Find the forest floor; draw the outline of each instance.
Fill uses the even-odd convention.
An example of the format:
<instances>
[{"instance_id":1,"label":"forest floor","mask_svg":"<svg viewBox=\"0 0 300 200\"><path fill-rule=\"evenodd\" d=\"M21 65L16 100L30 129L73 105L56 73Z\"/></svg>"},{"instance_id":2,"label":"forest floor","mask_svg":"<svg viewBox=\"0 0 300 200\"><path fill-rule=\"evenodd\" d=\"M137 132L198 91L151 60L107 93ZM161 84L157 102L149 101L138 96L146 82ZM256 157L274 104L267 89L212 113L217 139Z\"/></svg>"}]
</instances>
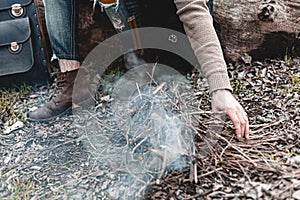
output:
<instances>
[{"instance_id":1,"label":"forest floor","mask_svg":"<svg viewBox=\"0 0 300 200\"><path fill-rule=\"evenodd\" d=\"M222 130L216 133L208 128L209 122L216 119L210 111L210 100L205 81L199 77L197 73L191 73L187 78L192 84L195 95L195 100L199 105L194 117L197 121L196 132L194 136L195 150L189 165L180 169L162 169L148 181L144 181L139 192L147 199L300 199L300 103L299 99L300 91L300 58L289 58L285 60L267 60L260 62L254 62L250 65L241 64L234 66L229 65L229 72L234 93L244 107L249 117L251 131L250 140L241 140L236 138L232 126L228 119L222 122ZM27 121L25 113L29 110L40 105L49 98L53 87L47 87L33 88L24 86L16 90L0 90L0 199L96 199L135 198L124 193L114 196L117 191L128 192L137 180L132 180L122 185L122 172L102 165L97 154L97 144L91 142L89 135L83 128L77 115L70 114L47 123L35 123ZM212 135L216 142L212 143L207 138L209 131ZM98 103L98 108L105 105L106 98L100 98L102 102ZM114 158L109 158L105 164L113 165ZM208 153L203 154L203 148L206 144Z\"/></svg>"}]
</instances>

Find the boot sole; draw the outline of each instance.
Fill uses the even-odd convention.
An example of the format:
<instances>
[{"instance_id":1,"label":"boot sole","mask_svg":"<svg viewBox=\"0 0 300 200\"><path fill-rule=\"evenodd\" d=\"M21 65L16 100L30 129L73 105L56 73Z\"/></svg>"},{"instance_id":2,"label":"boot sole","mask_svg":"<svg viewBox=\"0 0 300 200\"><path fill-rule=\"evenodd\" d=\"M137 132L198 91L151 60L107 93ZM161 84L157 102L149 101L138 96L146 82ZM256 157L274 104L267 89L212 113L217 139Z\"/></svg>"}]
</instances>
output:
<instances>
[{"instance_id":1,"label":"boot sole","mask_svg":"<svg viewBox=\"0 0 300 200\"><path fill-rule=\"evenodd\" d=\"M57 115L50 118L42 119L37 119L31 118L27 116L27 120L31 122L37 122L46 123L50 121L54 120L59 117L61 117L66 114L69 113L71 113L72 109L74 111L78 111L82 109L86 109L92 106L95 106L95 102L93 98L90 98L81 102L77 105L79 107L71 109L73 108L71 107L70 107L63 112Z\"/></svg>"},{"instance_id":2,"label":"boot sole","mask_svg":"<svg viewBox=\"0 0 300 200\"><path fill-rule=\"evenodd\" d=\"M42 119L36 119L28 117L28 114L27 116L27 120L31 122L37 122L46 123L55 119L64 115L68 113L72 110L71 107L67 108L66 110L59 114L50 118Z\"/></svg>"}]
</instances>

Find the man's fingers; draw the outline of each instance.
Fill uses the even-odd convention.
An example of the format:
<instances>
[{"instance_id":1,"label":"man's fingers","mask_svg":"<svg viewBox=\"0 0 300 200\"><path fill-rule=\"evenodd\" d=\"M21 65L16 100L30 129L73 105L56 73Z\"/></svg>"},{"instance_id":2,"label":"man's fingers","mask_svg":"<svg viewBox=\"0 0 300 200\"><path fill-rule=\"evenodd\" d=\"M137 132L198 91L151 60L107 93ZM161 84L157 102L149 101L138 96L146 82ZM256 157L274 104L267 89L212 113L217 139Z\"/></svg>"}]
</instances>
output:
<instances>
[{"instance_id":1,"label":"man's fingers","mask_svg":"<svg viewBox=\"0 0 300 200\"><path fill-rule=\"evenodd\" d=\"M249 139L249 132L250 132L248 119L247 115L243 109L241 108L238 110L231 109L227 111L227 114L228 116L231 120L232 121L235 128L237 137L244 137L247 139Z\"/></svg>"},{"instance_id":2,"label":"man's fingers","mask_svg":"<svg viewBox=\"0 0 300 200\"><path fill-rule=\"evenodd\" d=\"M250 128L249 127L249 122L248 117L246 112L244 112L244 118L246 122L245 131L245 138L248 139L249 139Z\"/></svg>"},{"instance_id":3,"label":"man's fingers","mask_svg":"<svg viewBox=\"0 0 300 200\"><path fill-rule=\"evenodd\" d=\"M245 137L246 122L244 118L245 117L244 114L243 110L238 110L237 113L238 119L240 122L241 136L241 137Z\"/></svg>"},{"instance_id":4,"label":"man's fingers","mask_svg":"<svg viewBox=\"0 0 300 200\"><path fill-rule=\"evenodd\" d=\"M227 115L233 123L234 126L236 131L236 134L238 138L242 137L240 123L239 117L237 115L235 110L230 109L229 111L228 109L226 113Z\"/></svg>"},{"instance_id":5,"label":"man's fingers","mask_svg":"<svg viewBox=\"0 0 300 200\"><path fill-rule=\"evenodd\" d=\"M249 139L249 133L250 131L248 118L247 114L241 106L240 108L240 112L239 112L241 116L240 115L241 123L241 127L243 136L247 139Z\"/></svg>"},{"instance_id":6,"label":"man's fingers","mask_svg":"<svg viewBox=\"0 0 300 200\"><path fill-rule=\"evenodd\" d=\"M249 137L249 132L250 132L249 128L249 124L247 115L243 108L234 97L230 91L226 90L217 90L212 93L212 107L213 111L226 111L226 113L228 117L232 122L234 126L237 137L245 137L247 140Z\"/></svg>"}]
</instances>

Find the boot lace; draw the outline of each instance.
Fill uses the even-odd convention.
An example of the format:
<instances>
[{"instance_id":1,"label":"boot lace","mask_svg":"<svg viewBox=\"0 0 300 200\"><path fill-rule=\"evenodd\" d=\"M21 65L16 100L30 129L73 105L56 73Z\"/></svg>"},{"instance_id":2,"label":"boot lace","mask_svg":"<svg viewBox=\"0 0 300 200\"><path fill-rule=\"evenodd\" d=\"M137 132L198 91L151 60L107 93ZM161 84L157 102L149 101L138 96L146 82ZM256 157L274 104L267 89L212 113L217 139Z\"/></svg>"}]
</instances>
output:
<instances>
[{"instance_id":1,"label":"boot lace","mask_svg":"<svg viewBox=\"0 0 300 200\"><path fill-rule=\"evenodd\" d=\"M55 101L60 94L61 96L64 85L65 87L66 78L65 80L65 75L61 75L61 76L56 78L55 85L53 93L52 98L54 101L55 103Z\"/></svg>"}]
</instances>

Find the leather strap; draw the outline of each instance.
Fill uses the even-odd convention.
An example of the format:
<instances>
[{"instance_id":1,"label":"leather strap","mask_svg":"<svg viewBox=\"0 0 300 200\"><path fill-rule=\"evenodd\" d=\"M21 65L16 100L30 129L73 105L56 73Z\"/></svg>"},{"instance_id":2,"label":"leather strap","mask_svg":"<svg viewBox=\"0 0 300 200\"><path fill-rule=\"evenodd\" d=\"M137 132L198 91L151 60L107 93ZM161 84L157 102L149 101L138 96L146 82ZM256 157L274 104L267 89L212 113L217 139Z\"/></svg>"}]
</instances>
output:
<instances>
[{"instance_id":1,"label":"leather strap","mask_svg":"<svg viewBox=\"0 0 300 200\"><path fill-rule=\"evenodd\" d=\"M144 54L144 52L141 46L140 36L138 31L138 27L136 21L135 16L132 16L128 18L128 23L131 33L134 46L134 50L137 54L142 55Z\"/></svg>"},{"instance_id":2,"label":"leather strap","mask_svg":"<svg viewBox=\"0 0 300 200\"><path fill-rule=\"evenodd\" d=\"M53 72L51 66L49 52L48 44L47 46L49 40L47 32L45 30L43 20L42 20L40 11L39 6L39 0L34 0L34 2L36 9L37 18L41 34L41 38L44 52L47 65L48 73L49 73L51 78L54 78L52 77Z\"/></svg>"}]
</instances>

